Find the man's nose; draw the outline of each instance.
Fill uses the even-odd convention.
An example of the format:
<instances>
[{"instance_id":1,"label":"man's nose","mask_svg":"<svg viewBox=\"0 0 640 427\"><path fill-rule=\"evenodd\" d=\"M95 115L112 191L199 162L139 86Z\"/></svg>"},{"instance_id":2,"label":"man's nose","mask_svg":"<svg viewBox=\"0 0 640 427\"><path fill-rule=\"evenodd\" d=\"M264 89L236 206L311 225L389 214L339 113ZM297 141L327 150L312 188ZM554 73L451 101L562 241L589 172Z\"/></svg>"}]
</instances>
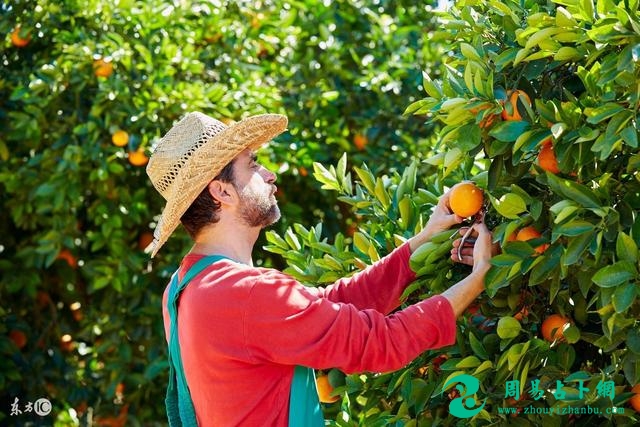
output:
<instances>
[{"instance_id":1,"label":"man's nose","mask_svg":"<svg viewBox=\"0 0 640 427\"><path fill-rule=\"evenodd\" d=\"M277 175L273 172L263 167L263 178L265 181L266 182L271 184L275 182L277 178Z\"/></svg>"}]
</instances>

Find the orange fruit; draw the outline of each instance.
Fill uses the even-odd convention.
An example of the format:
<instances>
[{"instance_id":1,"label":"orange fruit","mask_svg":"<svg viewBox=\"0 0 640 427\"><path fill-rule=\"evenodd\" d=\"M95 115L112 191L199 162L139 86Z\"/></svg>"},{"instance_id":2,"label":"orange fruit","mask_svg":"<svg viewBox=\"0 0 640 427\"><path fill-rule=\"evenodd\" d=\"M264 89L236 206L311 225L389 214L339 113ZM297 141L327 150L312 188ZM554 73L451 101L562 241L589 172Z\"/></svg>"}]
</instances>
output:
<instances>
[{"instance_id":1,"label":"orange fruit","mask_svg":"<svg viewBox=\"0 0 640 427\"><path fill-rule=\"evenodd\" d=\"M558 161L553 148L553 145L550 139L544 141L540 149L537 159L539 166L544 170L556 174L560 172L558 165Z\"/></svg>"},{"instance_id":2,"label":"orange fruit","mask_svg":"<svg viewBox=\"0 0 640 427\"><path fill-rule=\"evenodd\" d=\"M125 387L124 383L118 383L116 386L115 391L116 395L121 395L124 393Z\"/></svg>"},{"instance_id":3,"label":"orange fruit","mask_svg":"<svg viewBox=\"0 0 640 427\"><path fill-rule=\"evenodd\" d=\"M339 396L332 396L333 388L330 383L327 375L319 375L316 379L316 383L320 402L325 403L333 403L339 400Z\"/></svg>"},{"instance_id":4,"label":"orange fruit","mask_svg":"<svg viewBox=\"0 0 640 427\"><path fill-rule=\"evenodd\" d=\"M564 341L564 330L571 324L570 319L559 314L553 314L547 317L546 317L541 326L541 332L542 336L545 340L549 342L560 341Z\"/></svg>"},{"instance_id":5,"label":"orange fruit","mask_svg":"<svg viewBox=\"0 0 640 427\"><path fill-rule=\"evenodd\" d=\"M353 142L355 147L360 151L364 150L368 143L368 139L365 135L358 133L354 135L354 137Z\"/></svg>"},{"instance_id":6,"label":"orange fruit","mask_svg":"<svg viewBox=\"0 0 640 427\"><path fill-rule=\"evenodd\" d=\"M66 335L61 336L59 344L60 348L63 352L68 352L72 351L74 346L73 343L72 336L68 334L64 334Z\"/></svg>"},{"instance_id":7,"label":"orange fruit","mask_svg":"<svg viewBox=\"0 0 640 427\"><path fill-rule=\"evenodd\" d=\"M142 166L146 165L149 159L145 153L144 150L139 149L135 151L129 151L128 156L129 163L135 166Z\"/></svg>"},{"instance_id":8,"label":"orange fruit","mask_svg":"<svg viewBox=\"0 0 640 427\"><path fill-rule=\"evenodd\" d=\"M59 253L56 259L62 260L66 261L68 265L72 268L77 268L77 260L75 256L73 255L69 249L63 248Z\"/></svg>"},{"instance_id":9,"label":"orange fruit","mask_svg":"<svg viewBox=\"0 0 640 427\"><path fill-rule=\"evenodd\" d=\"M15 343L18 348L19 349L20 349L24 348L27 343L27 337L25 333L23 331L19 330L11 330L9 334L10 339Z\"/></svg>"},{"instance_id":10,"label":"orange fruit","mask_svg":"<svg viewBox=\"0 0 640 427\"><path fill-rule=\"evenodd\" d=\"M482 207L484 199L483 195L483 191L472 182L463 182L455 185L450 189L449 203L451 210L458 216L466 218L476 214Z\"/></svg>"},{"instance_id":11,"label":"orange fruit","mask_svg":"<svg viewBox=\"0 0 640 427\"><path fill-rule=\"evenodd\" d=\"M523 306L521 310L513 316L513 317L519 321L520 321L524 318L528 317L529 313L529 309L526 305L524 306Z\"/></svg>"},{"instance_id":12,"label":"orange fruit","mask_svg":"<svg viewBox=\"0 0 640 427\"><path fill-rule=\"evenodd\" d=\"M521 241L526 241L539 238L543 235L533 226L528 226L521 228L516 235L516 240ZM542 254L550 246L547 244L543 244L535 248L535 250L538 254Z\"/></svg>"},{"instance_id":13,"label":"orange fruit","mask_svg":"<svg viewBox=\"0 0 640 427\"><path fill-rule=\"evenodd\" d=\"M635 393L636 394L630 398L629 402L632 407L636 412L640 413L640 382L633 387L631 391Z\"/></svg>"},{"instance_id":14,"label":"orange fruit","mask_svg":"<svg viewBox=\"0 0 640 427\"><path fill-rule=\"evenodd\" d=\"M37 307L41 309L47 306L52 303L52 302L51 298L47 292L39 290L36 295L36 299Z\"/></svg>"},{"instance_id":15,"label":"orange fruit","mask_svg":"<svg viewBox=\"0 0 640 427\"><path fill-rule=\"evenodd\" d=\"M146 231L142 233L141 233L138 240L138 249L143 251L146 248L151 244L154 238L153 233L149 232L150 231Z\"/></svg>"},{"instance_id":16,"label":"orange fruit","mask_svg":"<svg viewBox=\"0 0 640 427\"><path fill-rule=\"evenodd\" d=\"M478 124L481 129L486 129L491 127L495 123L499 116L498 114L490 114L485 116L484 116Z\"/></svg>"},{"instance_id":17,"label":"orange fruit","mask_svg":"<svg viewBox=\"0 0 640 427\"><path fill-rule=\"evenodd\" d=\"M522 116L521 111L523 112L527 110L523 107L521 107L523 101L521 101L520 96L521 94L528 106L531 106L531 101L528 95L524 91L520 90L509 91L507 101L510 106L510 108L505 107L501 114L502 119L506 121L522 121Z\"/></svg>"},{"instance_id":18,"label":"orange fruit","mask_svg":"<svg viewBox=\"0 0 640 427\"><path fill-rule=\"evenodd\" d=\"M14 30L12 31L11 36L11 41L14 46L20 48L24 47L28 45L31 39L30 33L26 33L26 36L24 37L21 36L21 31L20 26L16 26Z\"/></svg>"},{"instance_id":19,"label":"orange fruit","mask_svg":"<svg viewBox=\"0 0 640 427\"><path fill-rule=\"evenodd\" d=\"M118 130L112 134L112 143L118 147L122 147L127 145L129 140L129 136L127 132L123 130Z\"/></svg>"},{"instance_id":20,"label":"orange fruit","mask_svg":"<svg viewBox=\"0 0 640 427\"><path fill-rule=\"evenodd\" d=\"M98 77L109 77L113 72L113 65L111 61L106 61L101 58L94 61L93 66L94 70L94 74Z\"/></svg>"}]
</instances>

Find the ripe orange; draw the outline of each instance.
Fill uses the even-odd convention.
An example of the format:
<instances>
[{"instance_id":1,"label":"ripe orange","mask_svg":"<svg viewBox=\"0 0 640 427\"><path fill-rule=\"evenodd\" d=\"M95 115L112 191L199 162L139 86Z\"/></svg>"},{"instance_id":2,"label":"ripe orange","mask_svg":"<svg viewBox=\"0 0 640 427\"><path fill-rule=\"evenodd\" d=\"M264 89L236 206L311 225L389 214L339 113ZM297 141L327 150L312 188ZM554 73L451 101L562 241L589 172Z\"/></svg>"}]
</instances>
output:
<instances>
[{"instance_id":1,"label":"ripe orange","mask_svg":"<svg viewBox=\"0 0 640 427\"><path fill-rule=\"evenodd\" d=\"M74 346L73 340L71 335L67 334L66 334L62 336L61 337L59 343L60 349L64 352L69 352L73 350Z\"/></svg>"},{"instance_id":2,"label":"ripe orange","mask_svg":"<svg viewBox=\"0 0 640 427\"><path fill-rule=\"evenodd\" d=\"M489 114L485 116L484 116L478 124L481 129L486 129L492 127L493 125L499 117L499 115L497 114Z\"/></svg>"},{"instance_id":3,"label":"ripe orange","mask_svg":"<svg viewBox=\"0 0 640 427\"><path fill-rule=\"evenodd\" d=\"M20 349L24 348L27 343L27 337L26 335L23 331L15 329L17 330L11 330L9 334L10 339L15 343L18 348L19 349Z\"/></svg>"},{"instance_id":4,"label":"ripe orange","mask_svg":"<svg viewBox=\"0 0 640 427\"><path fill-rule=\"evenodd\" d=\"M544 141L540 150L537 158L539 166L544 170L552 173L556 174L560 172L558 165L558 161L554 151L553 145L550 139Z\"/></svg>"},{"instance_id":5,"label":"ripe orange","mask_svg":"<svg viewBox=\"0 0 640 427\"><path fill-rule=\"evenodd\" d=\"M129 163L135 166L143 166L147 164L149 159L145 153L143 149L139 149L135 151L129 151L128 156Z\"/></svg>"},{"instance_id":6,"label":"ripe orange","mask_svg":"<svg viewBox=\"0 0 640 427\"><path fill-rule=\"evenodd\" d=\"M629 401L629 402L632 407L636 412L640 413L640 382L633 387L631 391L635 393L636 393Z\"/></svg>"},{"instance_id":7,"label":"ripe orange","mask_svg":"<svg viewBox=\"0 0 640 427\"><path fill-rule=\"evenodd\" d=\"M545 340L549 342L560 341L564 341L564 330L571 324L570 319L559 314L553 314L544 319L541 328L541 332L542 336Z\"/></svg>"},{"instance_id":8,"label":"ripe orange","mask_svg":"<svg viewBox=\"0 0 640 427\"><path fill-rule=\"evenodd\" d=\"M51 297L50 296L47 292L39 290L36 295L36 302L38 309L42 309L52 303Z\"/></svg>"},{"instance_id":9,"label":"ripe orange","mask_svg":"<svg viewBox=\"0 0 640 427\"><path fill-rule=\"evenodd\" d=\"M521 309L521 310L516 313L513 317L519 321L520 321L524 318L528 317L529 313L529 309L528 306L524 305Z\"/></svg>"},{"instance_id":10,"label":"ripe orange","mask_svg":"<svg viewBox=\"0 0 640 427\"><path fill-rule=\"evenodd\" d=\"M323 374L316 377L316 383L320 402L325 403L333 403L340 399L338 396L332 396L333 388L329 382L328 375Z\"/></svg>"},{"instance_id":11,"label":"ripe orange","mask_svg":"<svg viewBox=\"0 0 640 427\"><path fill-rule=\"evenodd\" d=\"M20 26L16 26L12 32L11 35L11 41L14 46L20 48L24 47L28 45L31 39L31 37L29 33L27 33L25 37L21 37L21 30Z\"/></svg>"},{"instance_id":12,"label":"ripe orange","mask_svg":"<svg viewBox=\"0 0 640 427\"><path fill-rule=\"evenodd\" d=\"M356 148L361 151L364 150L368 143L368 138L364 135L360 133L356 133L354 137L353 142Z\"/></svg>"},{"instance_id":13,"label":"ripe orange","mask_svg":"<svg viewBox=\"0 0 640 427\"><path fill-rule=\"evenodd\" d=\"M472 182L463 182L454 185L450 191L449 204L452 211L458 216L466 218L476 214L481 209L484 200L483 191Z\"/></svg>"},{"instance_id":14,"label":"ripe orange","mask_svg":"<svg viewBox=\"0 0 640 427\"><path fill-rule=\"evenodd\" d=\"M526 241L539 238L543 235L533 226L527 226L520 229L516 235L516 240L521 241ZM535 248L535 250L539 255L546 251L550 244L543 244Z\"/></svg>"},{"instance_id":15,"label":"ripe orange","mask_svg":"<svg viewBox=\"0 0 640 427\"><path fill-rule=\"evenodd\" d=\"M94 70L94 74L98 77L109 77L113 72L113 65L111 61L106 61L101 58L94 61L93 66Z\"/></svg>"},{"instance_id":16,"label":"ripe orange","mask_svg":"<svg viewBox=\"0 0 640 427\"><path fill-rule=\"evenodd\" d=\"M127 145L129 140L129 136L127 132L123 130L118 130L112 134L112 143L118 147L122 147Z\"/></svg>"},{"instance_id":17,"label":"ripe orange","mask_svg":"<svg viewBox=\"0 0 640 427\"><path fill-rule=\"evenodd\" d=\"M152 242L154 238L153 233L149 232L150 231L146 231L142 233L141 233L138 240L138 248L139 250L143 250L149 246Z\"/></svg>"},{"instance_id":18,"label":"ripe orange","mask_svg":"<svg viewBox=\"0 0 640 427\"><path fill-rule=\"evenodd\" d=\"M76 258L71 252L69 249L63 248L58 254L56 258L57 259L66 261L68 265L72 268L76 269L78 264Z\"/></svg>"},{"instance_id":19,"label":"ripe orange","mask_svg":"<svg viewBox=\"0 0 640 427\"><path fill-rule=\"evenodd\" d=\"M508 93L508 98L507 102L509 103L511 112L508 108L504 108L501 114L502 119L508 121L522 121L522 116L521 112L526 111L524 107L521 107L522 103L520 99L520 94L524 98L528 105L531 106L531 101L528 95L524 91L520 90L515 90Z\"/></svg>"}]
</instances>

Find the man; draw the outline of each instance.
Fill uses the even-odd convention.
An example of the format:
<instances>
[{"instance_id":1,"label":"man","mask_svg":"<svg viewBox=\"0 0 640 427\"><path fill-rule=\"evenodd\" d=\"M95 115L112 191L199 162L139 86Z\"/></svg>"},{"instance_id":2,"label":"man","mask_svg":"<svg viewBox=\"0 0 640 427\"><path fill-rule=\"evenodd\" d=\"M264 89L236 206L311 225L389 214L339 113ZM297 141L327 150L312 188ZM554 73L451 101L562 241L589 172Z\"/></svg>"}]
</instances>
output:
<instances>
[{"instance_id":1,"label":"man","mask_svg":"<svg viewBox=\"0 0 640 427\"><path fill-rule=\"evenodd\" d=\"M171 381L167 404L171 424L197 424L201 426L260 426L323 425L312 369L338 368L345 372L383 372L399 369L426 350L451 345L455 342L456 318L482 292L491 254L491 235L483 223L475 225L476 240L473 246L463 250L462 262L473 266L470 275L439 295L397 311L403 289L416 278L408 264L410 254L434 234L463 221L448 208L448 193L443 196L423 230L387 256L360 272L324 288L306 287L277 270L253 267L251 253L261 230L279 219L280 214L275 196L276 175L257 163L255 150L285 130L287 117L272 114L250 117L228 127L202 113L189 113L162 138L150 159L147 170L151 180L167 202L155 232L155 239L150 248L153 257L181 221L195 242L164 295L163 311L167 338L170 344ZM181 292L179 283L194 266L205 265ZM177 390L179 405L170 399Z\"/></svg>"}]
</instances>

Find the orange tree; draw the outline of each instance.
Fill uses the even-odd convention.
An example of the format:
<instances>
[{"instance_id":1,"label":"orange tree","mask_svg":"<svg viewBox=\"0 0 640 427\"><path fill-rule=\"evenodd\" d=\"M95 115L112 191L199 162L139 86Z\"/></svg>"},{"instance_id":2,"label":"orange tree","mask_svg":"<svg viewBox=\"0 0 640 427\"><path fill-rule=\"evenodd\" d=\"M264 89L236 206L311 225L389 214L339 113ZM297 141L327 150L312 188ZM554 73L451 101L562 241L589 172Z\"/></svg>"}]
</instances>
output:
<instances>
[{"instance_id":1,"label":"orange tree","mask_svg":"<svg viewBox=\"0 0 640 427\"><path fill-rule=\"evenodd\" d=\"M441 30L430 34L430 39L446 43L451 49L441 65L439 77L425 71L423 85L428 97L410 104L405 113L420 115L438 127L434 153L422 162L412 162L402 171L374 175L366 164L348 165L346 156L333 166L314 165L315 178L352 208L360 221L352 239L338 233L332 241L322 238L322 224L308 228L297 223L282 235L270 231L268 249L287 258L290 273L307 283L327 283L378 259L420 229L444 188L469 178L486 190L488 222L501 249L487 278L485 295L459 320L457 345L443 351L427 352L400 372L346 376L332 370L330 380L343 399L326 407L339 425L444 425L468 422L478 425L555 425L595 423L599 425L635 425L640 417L628 403L640 379L639 221L638 134L640 24L637 1L602 1L523 1L458 2L440 16ZM412 266L420 278L406 293L407 302L438 292L468 272L448 260L449 234L441 234L413 254ZM449 405L462 391L444 384L462 373L476 377L480 388L474 398L485 405L468 421L451 415Z\"/></svg>"},{"instance_id":2,"label":"orange tree","mask_svg":"<svg viewBox=\"0 0 640 427\"><path fill-rule=\"evenodd\" d=\"M318 184L304 177L313 173L312 161L335 162L345 150L358 159L375 158L374 170L393 169L405 163L411 152L428 152L429 128L421 117L401 116L421 80L421 66L438 52L438 45L425 43L421 34L436 23L428 10L411 2L345 2L301 1L225 2L218 8L212 2L122 1L14 1L0 6L0 34L4 35L0 53L3 70L0 76L0 198L2 205L0 227L0 424L42 423L36 414L24 412L26 405L44 396L54 403L48 419L62 424L135 425L165 424L163 401L167 369L160 309L160 295L189 241L181 230L152 262L143 252L163 203L145 178L144 165L155 141L186 111L196 109L227 121L265 112L282 112L290 116L290 132L273 144L263 160L278 173L284 215L280 233L295 222L322 219L331 235L350 226L342 216L350 206L334 197L317 196ZM260 251L257 261L264 265L277 265L281 258ZM9 414L16 399L21 416Z\"/></svg>"}]
</instances>

